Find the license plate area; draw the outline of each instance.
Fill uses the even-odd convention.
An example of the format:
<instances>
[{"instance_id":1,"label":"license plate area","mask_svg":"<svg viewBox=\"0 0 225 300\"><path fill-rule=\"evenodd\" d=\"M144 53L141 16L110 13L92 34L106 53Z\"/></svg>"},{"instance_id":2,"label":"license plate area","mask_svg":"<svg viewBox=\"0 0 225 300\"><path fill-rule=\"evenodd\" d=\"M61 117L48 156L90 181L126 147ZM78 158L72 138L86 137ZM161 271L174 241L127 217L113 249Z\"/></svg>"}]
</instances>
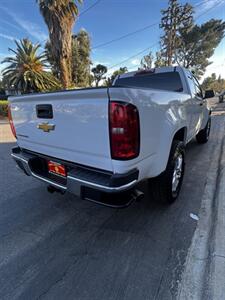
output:
<instances>
[{"instance_id":1,"label":"license plate area","mask_svg":"<svg viewBox=\"0 0 225 300\"><path fill-rule=\"evenodd\" d=\"M48 172L51 174L57 175L62 177L65 178L67 177L67 171L65 166L59 163L52 161L48 161Z\"/></svg>"}]
</instances>

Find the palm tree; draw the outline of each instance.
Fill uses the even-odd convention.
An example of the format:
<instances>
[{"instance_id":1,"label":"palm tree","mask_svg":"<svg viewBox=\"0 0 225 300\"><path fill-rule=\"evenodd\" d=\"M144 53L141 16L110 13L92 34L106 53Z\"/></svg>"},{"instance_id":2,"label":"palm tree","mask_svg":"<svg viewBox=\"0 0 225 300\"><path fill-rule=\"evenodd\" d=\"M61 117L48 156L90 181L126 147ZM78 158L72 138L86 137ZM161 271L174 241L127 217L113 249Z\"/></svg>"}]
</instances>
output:
<instances>
[{"instance_id":1,"label":"palm tree","mask_svg":"<svg viewBox=\"0 0 225 300\"><path fill-rule=\"evenodd\" d=\"M23 93L37 92L55 89L60 85L50 72L45 71L45 67L47 67L45 54L42 53L40 54L37 53L40 47L40 44L33 45L31 41L27 39L23 39L19 41L21 42L15 41L17 47L16 50L9 48L9 49L14 55L10 57L7 57L1 62L10 64L2 70L3 77L8 80L7 81L10 87L14 85L14 89L19 90Z\"/></svg>"},{"instance_id":2,"label":"palm tree","mask_svg":"<svg viewBox=\"0 0 225 300\"><path fill-rule=\"evenodd\" d=\"M64 88L68 88L71 84L71 68L72 46L72 28L75 22L76 18L78 14L78 7L76 2L82 3L82 0L36 0L39 5L40 11L48 28L51 47L52 51L52 55L57 64L60 71L60 77L62 84Z\"/></svg>"}]
</instances>

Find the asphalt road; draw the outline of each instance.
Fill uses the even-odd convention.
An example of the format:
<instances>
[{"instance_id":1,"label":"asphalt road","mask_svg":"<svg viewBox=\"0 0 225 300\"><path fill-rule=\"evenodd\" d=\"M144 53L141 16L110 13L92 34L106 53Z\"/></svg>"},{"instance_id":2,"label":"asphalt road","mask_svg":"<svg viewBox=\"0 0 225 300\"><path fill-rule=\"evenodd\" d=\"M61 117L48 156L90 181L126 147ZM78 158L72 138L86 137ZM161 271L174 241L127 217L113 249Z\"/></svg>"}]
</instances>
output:
<instances>
[{"instance_id":1,"label":"asphalt road","mask_svg":"<svg viewBox=\"0 0 225 300\"><path fill-rule=\"evenodd\" d=\"M174 299L176 295L187 253L197 222L190 217L190 213L198 215L205 184L209 164L214 146L220 141L219 134L224 128L224 117L218 113L212 120L212 129L210 141L205 145L199 145L194 141L187 146L186 172L183 187L178 201L171 206L164 207L152 202L151 197L145 184L142 189L146 192L144 201L121 210L111 209L78 199L71 194L61 195L48 193L44 184L22 174L16 167L10 156L10 150L14 143L2 143L0 136L0 274L0 299L73 299L77 300L122 299L142 300L149 299Z\"/></svg>"}]
</instances>

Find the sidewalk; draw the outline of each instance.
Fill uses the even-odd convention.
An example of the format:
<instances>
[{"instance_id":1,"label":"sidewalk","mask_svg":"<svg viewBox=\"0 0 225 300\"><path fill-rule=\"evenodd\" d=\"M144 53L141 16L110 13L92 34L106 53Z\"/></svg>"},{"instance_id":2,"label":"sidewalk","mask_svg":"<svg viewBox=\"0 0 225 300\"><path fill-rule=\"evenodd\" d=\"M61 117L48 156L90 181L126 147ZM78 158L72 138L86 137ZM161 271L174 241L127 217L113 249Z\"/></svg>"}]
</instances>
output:
<instances>
[{"instance_id":1,"label":"sidewalk","mask_svg":"<svg viewBox=\"0 0 225 300\"><path fill-rule=\"evenodd\" d=\"M197 300L207 299L218 300L225 299L225 136L222 131L220 142L216 146L211 154L212 159L210 164L205 187L205 191L203 195L201 208L199 214L199 218L198 225L194 234L184 270L177 298L181 300L187 299L188 300L192 299ZM213 105L213 117L225 115L225 103ZM225 127L225 117L224 119L224 129Z\"/></svg>"},{"instance_id":2,"label":"sidewalk","mask_svg":"<svg viewBox=\"0 0 225 300\"><path fill-rule=\"evenodd\" d=\"M9 124L7 120L6 121L4 120L0 120L0 144L3 143L11 143L16 142L16 140L13 135L11 131L11 129Z\"/></svg>"},{"instance_id":3,"label":"sidewalk","mask_svg":"<svg viewBox=\"0 0 225 300\"><path fill-rule=\"evenodd\" d=\"M225 138L223 141L222 153L220 162L220 166L218 174L218 186L216 195L215 200L215 207L217 208L214 213L212 233L212 240L210 258L209 280L208 293L212 297L210 298L217 300L225 298Z\"/></svg>"}]
</instances>

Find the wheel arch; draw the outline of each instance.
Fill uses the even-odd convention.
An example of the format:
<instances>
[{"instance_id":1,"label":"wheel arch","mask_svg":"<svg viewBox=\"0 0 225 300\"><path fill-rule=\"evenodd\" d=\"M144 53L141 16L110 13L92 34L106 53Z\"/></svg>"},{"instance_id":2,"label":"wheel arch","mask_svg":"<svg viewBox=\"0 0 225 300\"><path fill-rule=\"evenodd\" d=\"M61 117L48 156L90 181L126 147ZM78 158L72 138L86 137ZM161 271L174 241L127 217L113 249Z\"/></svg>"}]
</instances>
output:
<instances>
[{"instance_id":1,"label":"wheel arch","mask_svg":"<svg viewBox=\"0 0 225 300\"><path fill-rule=\"evenodd\" d=\"M174 132L173 137L171 140L170 146L169 150L167 154L166 166L167 166L170 154L172 147L174 141L177 140L184 143L186 146L187 136L187 128L188 127L184 126L178 129Z\"/></svg>"},{"instance_id":2,"label":"wheel arch","mask_svg":"<svg viewBox=\"0 0 225 300\"><path fill-rule=\"evenodd\" d=\"M149 177L155 177L159 175L163 172L164 172L167 166L172 146L174 140L176 140L180 141L184 143L184 146L187 142L187 127L185 126L181 126L183 127L178 127L174 132L169 130L172 128L166 127L166 133L163 138L160 139L160 143L158 149L158 151L155 157L154 161L151 166L151 172L149 172Z\"/></svg>"},{"instance_id":3,"label":"wheel arch","mask_svg":"<svg viewBox=\"0 0 225 300\"><path fill-rule=\"evenodd\" d=\"M172 140L171 145L172 147L172 143L174 140L178 140L185 143L186 145L187 135L187 127L183 127L181 128L175 132Z\"/></svg>"}]
</instances>

